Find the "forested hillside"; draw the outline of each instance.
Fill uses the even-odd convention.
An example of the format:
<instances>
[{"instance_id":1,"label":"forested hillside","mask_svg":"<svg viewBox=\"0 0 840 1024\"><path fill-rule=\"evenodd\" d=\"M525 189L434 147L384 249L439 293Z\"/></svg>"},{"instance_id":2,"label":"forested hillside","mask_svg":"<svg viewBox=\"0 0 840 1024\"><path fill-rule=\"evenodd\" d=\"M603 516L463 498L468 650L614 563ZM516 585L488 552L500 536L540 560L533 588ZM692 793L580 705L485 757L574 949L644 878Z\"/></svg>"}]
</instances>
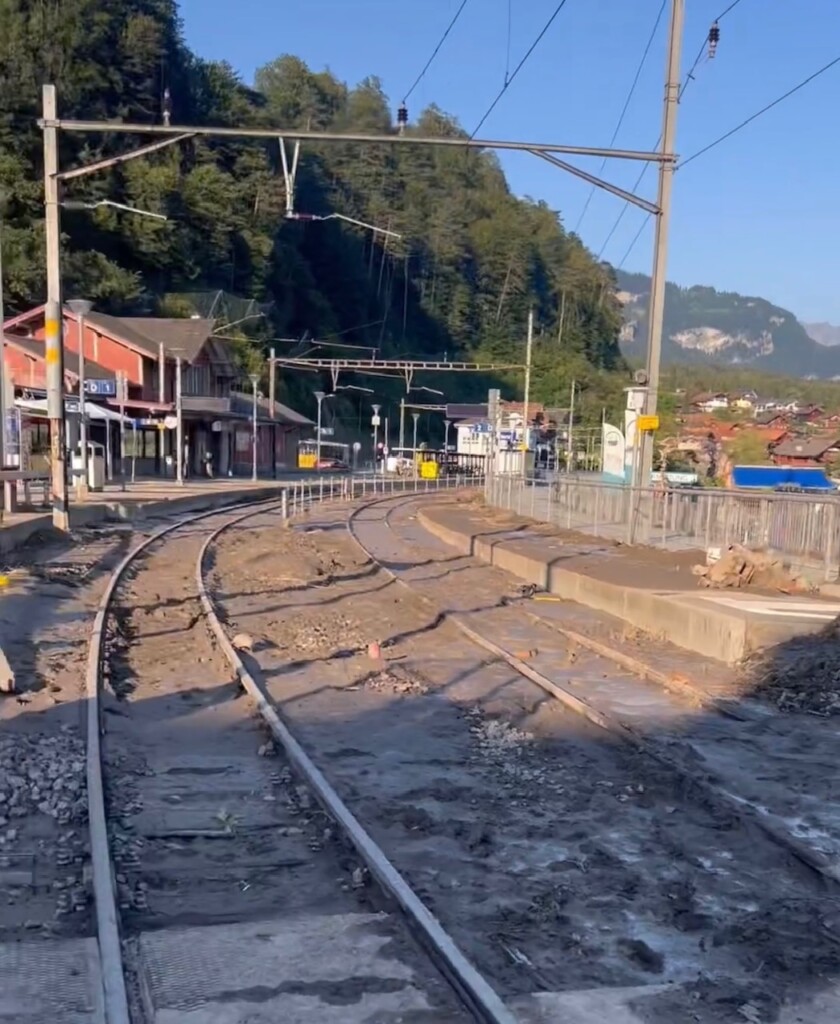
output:
<instances>
[{"instance_id":1,"label":"forested hillside","mask_svg":"<svg viewBox=\"0 0 840 1024\"><path fill-rule=\"evenodd\" d=\"M266 347L271 337L304 335L422 357L482 353L522 361L527 310L533 304L538 328L533 396L551 403L566 395L572 374L582 381L593 410L620 393L619 316L610 271L562 229L558 215L542 203L514 198L494 155L460 149L331 144L304 146L295 203L301 213L342 213L401 234L391 240L337 221L303 223L284 220L284 184L276 141L192 139L143 159L67 184L67 199L108 199L168 215L166 223L108 209L63 212L63 271L66 295L84 295L108 312L189 312L185 295L217 289L262 303L269 316L243 324L255 347ZM314 72L293 56L282 56L259 71L252 88L242 83L230 67L201 60L182 41L174 0L0 0L0 186L8 196L4 240L7 316L44 299L40 85L56 83L61 116L160 122L164 89L171 92L173 124L254 125L394 133L390 104L374 76L351 89L327 72ZM64 135L61 150L62 167L76 166L148 141L147 137ZM433 107L417 115L407 131L428 135L463 135L456 121ZM489 383L464 376L423 380L454 398L480 393ZM521 389L521 374L506 382Z\"/></svg>"}]
</instances>

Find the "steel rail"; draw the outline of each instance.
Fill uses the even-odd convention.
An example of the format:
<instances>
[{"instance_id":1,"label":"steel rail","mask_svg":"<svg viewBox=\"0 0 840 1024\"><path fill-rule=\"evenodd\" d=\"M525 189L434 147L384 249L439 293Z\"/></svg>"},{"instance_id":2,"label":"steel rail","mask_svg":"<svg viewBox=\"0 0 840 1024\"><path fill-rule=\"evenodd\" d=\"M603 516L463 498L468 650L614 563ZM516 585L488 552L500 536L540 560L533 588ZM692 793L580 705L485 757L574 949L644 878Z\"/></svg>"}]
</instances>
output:
<instances>
[{"instance_id":1,"label":"steel rail","mask_svg":"<svg viewBox=\"0 0 840 1024\"><path fill-rule=\"evenodd\" d=\"M225 514L247 506L276 506L280 503L275 495L248 502L234 502L228 505L185 515L157 530L129 551L113 572L95 613L89 642L85 681L86 715L86 773L92 880L96 920L103 1008L105 1024L132 1024L126 986L114 881L114 872L109 843L101 753L101 710L100 701L104 645L107 621L115 594L127 571L139 557L160 540L177 530L210 517Z\"/></svg>"},{"instance_id":2,"label":"steel rail","mask_svg":"<svg viewBox=\"0 0 840 1024\"><path fill-rule=\"evenodd\" d=\"M686 782L711 806L722 808L757 827L767 837L834 886L840 884L840 864L791 833L785 826L783 820L732 792L706 775L692 772L660 746L631 726L612 715L606 714L495 643L465 623L457 613L443 611L428 597L417 590L381 562L359 538L353 525L360 513L371 507L411 495L392 495L369 501L355 508L348 518L347 527L349 534L364 554L394 581L427 607L452 625L477 646L506 662L512 669L594 724L650 756ZM601 654L620 664L621 654L604 654L609 645L601 645Z\"/></svg>"},{"instance_id":3,"label":"steel rail","mask_svg":"<svg viewBox=\"0 0 840 1024\"><path fill-rule=\"evenodd\" d=\"M311 789L330 818L338 824L380 886L399 906L415 927L435 963L476 1018L484 1024L518 1024L517 1018L506 1006L498 994L467 958L341 798L295 737L256 678L249 670L227 636L205 582L205 563L211 547L224 532L259 514L260 510L252 510L222 525L207 537L198 556L195 573L196 585L207 623L241 684L252 699L293 766ZM417 493L417 488L401 488L401 495Z\"/></svg>"}]
</instances>

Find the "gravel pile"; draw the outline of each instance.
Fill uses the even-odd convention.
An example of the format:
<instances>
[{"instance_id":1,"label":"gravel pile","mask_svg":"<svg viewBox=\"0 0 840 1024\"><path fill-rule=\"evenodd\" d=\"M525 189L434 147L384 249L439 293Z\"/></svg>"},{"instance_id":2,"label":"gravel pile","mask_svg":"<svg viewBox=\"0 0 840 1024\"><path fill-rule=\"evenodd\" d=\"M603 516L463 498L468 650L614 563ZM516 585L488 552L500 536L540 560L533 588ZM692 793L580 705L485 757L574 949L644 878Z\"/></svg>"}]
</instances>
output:
<instances>
[{"instance_id":1,"label":"gravel pile","mask_svg":"<svg viewBox=\"0 0 840 1024\"><path fill-rule=\"evenodd\" d=\"M746 661L743 667L743 682L746 690L752 695L769 701L781 711L807 713L823 717L840 715L840 615L815 634L798 637L769 649L757 652Z\"/></svg>"},{"instance_id":2,"label":"gravel pile","mask_svg":"<svg viewBox=\"0 0 840 1024\"><path fill-rule=\"evenodd\" d=\"M60 734L39 736L15 735L0 737L0 830L7 829L11 821L38 812L49 816L62 825L84 821L87 814L84 744L71 726L63 726Z\"/></svg>"}]
</instances>

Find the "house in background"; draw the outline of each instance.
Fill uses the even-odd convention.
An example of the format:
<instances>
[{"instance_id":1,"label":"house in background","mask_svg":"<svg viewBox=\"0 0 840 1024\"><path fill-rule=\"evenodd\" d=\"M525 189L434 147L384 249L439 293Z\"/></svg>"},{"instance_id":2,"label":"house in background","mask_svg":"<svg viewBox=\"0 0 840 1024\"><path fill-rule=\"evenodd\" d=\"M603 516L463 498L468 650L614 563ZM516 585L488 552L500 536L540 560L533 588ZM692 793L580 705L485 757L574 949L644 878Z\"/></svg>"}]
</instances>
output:
<instances>
[{"instance_id":1,"label":"house in background","mask_svg":"<svg viewBox=\"0 0 840 1024\"><path fill-rule=\"evenodd\" d=\"M729 397L726 393L716 392L717 393L705 392L693 396L689 404L696 411L709 413L717 411L726 410L730 407Z\"/></svg>"},{"instance_id":2,"label":"house in background","mask_svg":"<svg viewBox=\"0 0 840 1024\"><path fill-rule=\"evenodd\" d=\"M84 338L80 338L79 321L68 308L63 316L65 364L65 394L78 395L80 349L85 353L86 400L114 410L123 409L137 429L136 468L139 474L172 475L175 463L177 370L180 362L183 427L187 474L202 474L209 454L215 475L251 472L253 396L236 393L238 371L229 343L213 335L214 320L199 318L116 317L93 312L84 318ZM44 306L39 307L5 322L5 367L16 394L39 398L45 395L46 381ZM264 474L295 466L297 445L302 429L312 425L309 419L278 403L257 402L257 470ZM126 381L124 401L117 397L117 377Z\"/></svg>"},{"instance_id":3,"label":"house in background","mask_svg":"<svg viewBox=\"0 0 840 1024\"><path fill-rule=\"evenodd\" d=\"M820 437L787 437L771 448L771 459L775 465L805 466L826 465L831 463L840 453L840 436L833 434Z\"/></svg>"}]
</instances>

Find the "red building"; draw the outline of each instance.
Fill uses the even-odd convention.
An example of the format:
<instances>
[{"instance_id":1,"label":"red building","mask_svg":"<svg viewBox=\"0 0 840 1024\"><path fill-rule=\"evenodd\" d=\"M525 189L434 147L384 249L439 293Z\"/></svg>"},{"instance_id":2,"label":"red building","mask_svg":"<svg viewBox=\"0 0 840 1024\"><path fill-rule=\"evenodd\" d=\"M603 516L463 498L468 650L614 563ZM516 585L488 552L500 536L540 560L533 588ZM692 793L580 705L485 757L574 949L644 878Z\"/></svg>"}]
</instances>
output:
<instances>
[{"instance_id":1,"label":"red building","mask_svg":"<svg viewBox=\"0 0 840 1024\"><path fill-rule=\"evenodd\" d=\"M137 473L172 474L175 462L177 365L181 364L181 403L188 474L203 474L209 454L215 475L252 471L252 396L238 394L235 389L239 373L229 343L213 335L214 321L200 318L180 319L144 317L116 317L93 312L85 317L84 339L76 315L64 309L65 395L79 395L79 351L84 348L87 400L116 409L121 408L137 427ZM44 306L6 321L4 355L7 376L16 395L41 396L46 386ZM312 425L309 419L276 402L272 411L265 401L258 403L258 470L263 475L294 466L300 431ZM117 398L117 377L126 381L124 402Z\"/></svg>"}]
</instances>

